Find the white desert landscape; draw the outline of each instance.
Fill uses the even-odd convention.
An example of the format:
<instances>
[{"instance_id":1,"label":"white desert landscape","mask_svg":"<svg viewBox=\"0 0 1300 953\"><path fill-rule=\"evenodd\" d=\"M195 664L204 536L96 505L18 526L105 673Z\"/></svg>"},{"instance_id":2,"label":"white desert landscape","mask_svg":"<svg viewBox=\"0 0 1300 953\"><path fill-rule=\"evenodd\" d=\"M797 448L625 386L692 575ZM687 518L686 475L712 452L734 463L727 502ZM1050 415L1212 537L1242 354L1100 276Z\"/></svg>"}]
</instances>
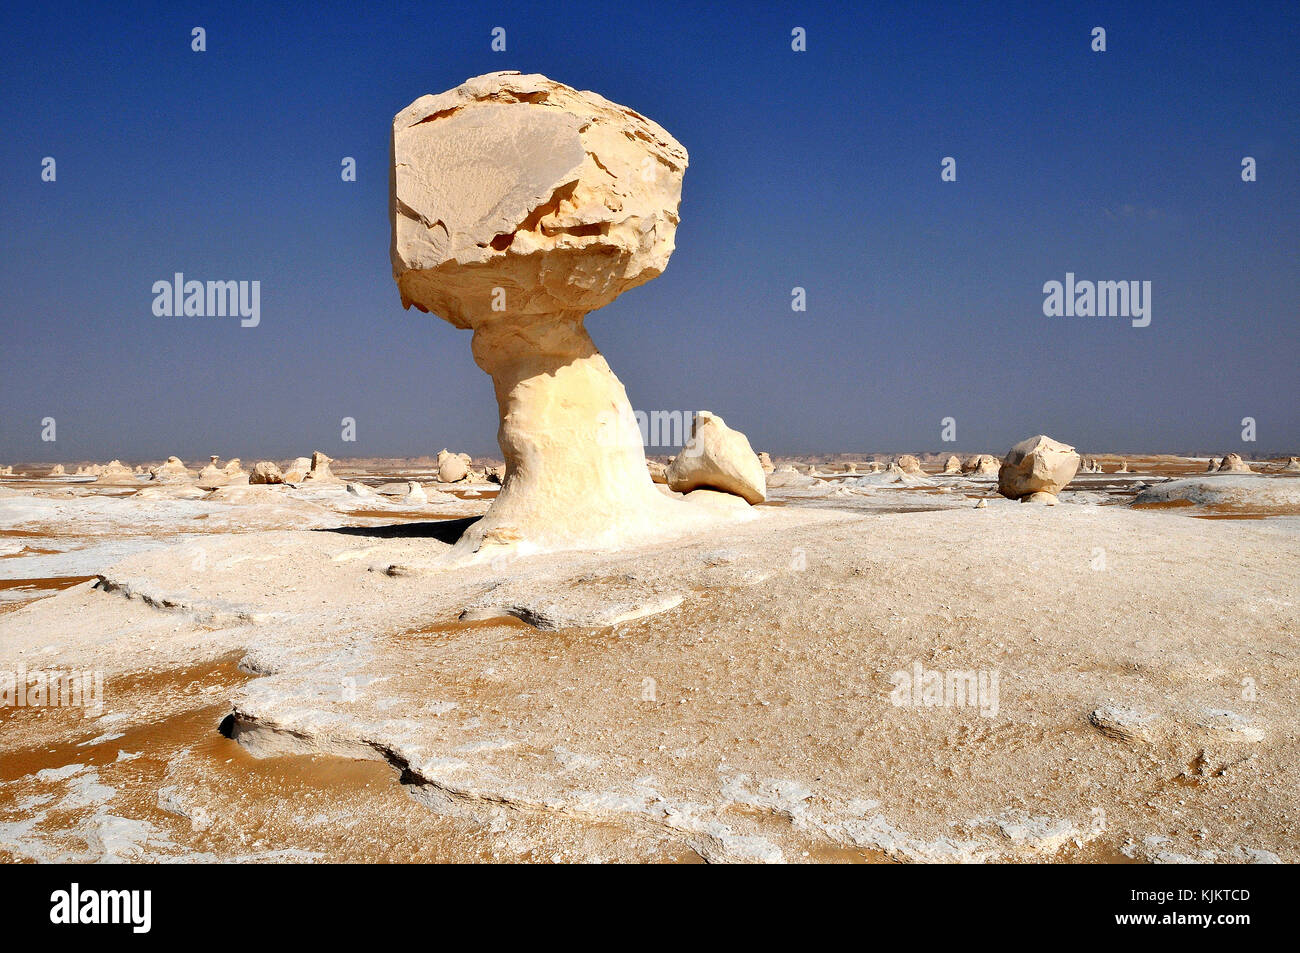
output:
<instances>
[{"instance_id":1,"label":"white desert landscape","mask_svg":"<svg viewBox=\"0 0 1300 953\"><path fill-rule=\"evenodd\" d=\"M631 400L594 341L606 304L663 274L674 250L688 152L666 129L631 109L532 73L492 72L412 102L392 120L392 272L401 304L450 323L495 388L500 456L473 456L454 446L414 458L338 457L287 445L280 459L228 458L239 446L213 446L207 458L15 463L0 474L0 674L0 857L12 862L228 862L1295 863L1300 795L1300 460L1292 456L1105 452L1064 431L1007 433L1004 444L790 456L766 444L762 417L696 408L679 451L647 455Z\"/></svg>"}]
</instances>

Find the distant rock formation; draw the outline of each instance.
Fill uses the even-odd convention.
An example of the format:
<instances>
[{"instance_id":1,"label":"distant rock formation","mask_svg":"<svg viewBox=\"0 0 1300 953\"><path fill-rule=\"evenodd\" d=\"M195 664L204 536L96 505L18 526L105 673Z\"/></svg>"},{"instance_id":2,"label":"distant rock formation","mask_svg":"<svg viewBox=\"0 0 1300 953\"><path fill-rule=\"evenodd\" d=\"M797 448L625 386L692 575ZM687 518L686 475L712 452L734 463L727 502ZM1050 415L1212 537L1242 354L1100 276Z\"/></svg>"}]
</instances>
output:
<instances>
[{"instance_id":1,"label":"distant rock formation","mask_svg":"<svg viewBox=\"0 0 1300 953\"><path fill-rule=\"evenodd\" d=\"M461 453L453 453L444 448L437 455L438 480L443 483L455 483L466 479L470 474L471 457L467 454Z\"/></svg>"},{"instance_id":2,"label":"distant rock formation","mask_svg":"<svg viewBox=\"0 0 1300 953\"><path fill-rule=\"evenodd\" d=\"M765 473L771 473L775 471L775 467L768 453L766 452L759 452L758 455L760 465ZM854 465L850 464L851 469Z\"/></svg>"},{"instance_id":3,"label":"distant rock formation","mask_svg":"<svg viewBox=\"0 0 1300 953\"><path fill-rule=\"evenodd\" d=\"M197 477L196 482L201 488L210 489L226 485L229 481L229 475L225 470L218 466L218 455L211 455L209 464L202 468Z\"/></svg>"},{"instance_id":4,"label":"distant rock formation","mask_svg":"<svg viewBox=\"0 0 1300 953\"><path fill-rule=\"evenodd\" d=\"M664 485L668 484L668 467L664 464L654 461L647 460L647 468L654 483Z\"/></svg>"},{"instance_id":5,"label":"distant rock formation","mask_svg":"<svg viewBox=\"0 0 1300 953\"><path fill-rule=\"evenodd\" d=\"M406 505L426 505L429 501L428 496L421 484L412 481L407 484L408 488L407 492L400 502Z\"/></svg>"},{"instance_id":6,"label":"distant rock formation","mask_svg":"<svg viewBox=\"0 0 1300 953\"><path fill-rule=\"evenodd\" d=\"M1120 465L1114 472L1120 474L1125 474L1130 472L1128 465L1128 463L1125 459Z\"/></svg>"},{"instance_id":7,"label":"distant rock formation","mask_svg":"<svg viewBox=\"0 0 1300 953\"><path fill-rule=\"evenodd\" d=\"M193 482L193 474L178 457L170 456L165 463L153 468L149 471L151 480L160 483L188 483Z\"/></svg>"},{"instance_id":8,"label":"distant rock formation","mask_svg":"<svg viewBox=\"0 0 1300 953\"><path fill-rule=\"evenodd\" d=\"M956 455L950 455L945 463L943 474L958 474L962 473L962 462Z\"/></svg>"},{"instance_id":9,"label":"distant rock formation","mask_svg":"<svg viewBox=\"0 0 1300 953\"><path fill-rule=\"evenodd\" d=\"M1245 462L1239 454L1233 452L1225 455L1218 469L1219 472L1240 472L1247 473L1254 472L1250 466Z\"/></svg>"},{"instance_id":10,"label":"distant rock formation","mask_svg":"<svg viewBox=\"0 0 1300 953\"><path fill-rule=\"evenodd\" d=\"M339 483L343 481L332 473L329 465L334 461L321 451L314 451L310 463L310 468L302 482L307 483Z\"/></svg>"},{"instance_id":11,"label":"distant rock formation","mask_svg":"<svg viewBox=\"0 0 1300 953\"><path fill-rule=\"evenodd\" d=\"M1221 458L1215 457L1211 457L1207 467L1206 472L1216 472L1219 468L1222 462Z\"/></svg>"},{"instance_id":12,"label":"distant rock formation","mask_svg":"<svg viewBox=\"0 0 1300 953\"><path fill-rule=\"evenodd\" d=\"M297 457L283 474L283 483L292 484L302 483L306 478L312 467L312 458L304 457Z\"/></svg>"},{"instance_id":13,"label":"distant rock formation","mask_svg":"<svg viewBox=\"0 0 1300 953\"><path fill-rule=\"evenodd\" d=\"M485 469L485 477L488 482L494 483L499 485L504 482L505 470L505 466L490 466Z\"/></svg>"},{"instance_id":14,"label":"distant rock formation","mask_svg":"<svg viewBox=\"0 0 1300 953\"><path fill-rule=\"evenodd\" d=\"M1044 435L1036 435L1017 444L1009 451L999 470L999 493L1008 498L1028 502L1055 503L1057 495L1074 478L1080 463L1080 458L1073 448Z\"/></svg>"},{"instance_id":15,"label":"distant rock formation","mask_svg":"<svg viewBox=\"0 0 1300 953\"><path fill-rule=\"evenodd\" d=\"M670 489L684 493L697 489L711 489L733 494L752 504L766 500L766 475L745 434L727 427L722 418L707 411L700 411L695 414L690 438L667 471L667 482Z\"/></svg>"},{"instance_id":16,"label":"distant rock formation","mask_svg":"<svg viewBox=\"0 0 1300 953\"><path fill-rule=\"evenodd\" d=\"M786 464L777 467L772 474L766 475L766 485L767 489L805 487L815 485L818 481L814 478L800 472L795 466Z\"/></svg>"},{"instance_id":17,"label":"distant rock formation","mask_svg":"<svg viewBox=\"0 0 1300 953\"><path fill-rule=\"evenodd\" d=\"M114 460L101 468L94 483L101 485L138 486L140 482L136 477L131 468L123 464L118 460Z\"/></svg>"},{"instance_id":18,"label":"distant rock formation","mask_svg":"<svg viewBox=\"0 0 1300 953\"><path fill-rule=\"evenodd\" d=\"M1300 457L1293 456L1288 458L1287 463L1281 468L1285 471L1292 472L1300 471Z\"/></svg>"},{"instance_id":19,"label":"distant rock formation","mask_svg":"<svg viewBox=\"0 0 1300 953\"><path fill-rule=\"evenodd\" d=\"M899 456L896 462L898 466L903 472L914 475L918 475L924 472L921 466L919 459L913 455L907 454Z\"/></svg>"},{"instance_id":20,"label":"distant rock formation","mask_svg":"<svg viewBox=\"0 0 1300 953\"><path fill-rule=\"evenodd\" d=\"M284 483L284 476L277 463L270 461L259 461L254 467L249 477L249 483L255 485L275 485Z\"/></svg>"},{"instance_id":21,"label":"distant rock formation","mask_svg":"<svg viewBox=\"0 0 1300 953\"><path fill-rule=\"evenodd\" d=\"M968 458L962 465L962 472L968 474L994 474L998 472L1000 464L997 458L989 454L978 454Z\"/></svg>"},{"instance_id":22,"label":"distant rock formation","mask_svg":"<svg viewBox=\"0 0 1300 953\"><path fill-rule=\"evenodd\" d=\"M52 477L57 476L62 476L66 475L66 470L63 464L59 463L52 468L48 475Z\"/></svg>"}]
</instances>

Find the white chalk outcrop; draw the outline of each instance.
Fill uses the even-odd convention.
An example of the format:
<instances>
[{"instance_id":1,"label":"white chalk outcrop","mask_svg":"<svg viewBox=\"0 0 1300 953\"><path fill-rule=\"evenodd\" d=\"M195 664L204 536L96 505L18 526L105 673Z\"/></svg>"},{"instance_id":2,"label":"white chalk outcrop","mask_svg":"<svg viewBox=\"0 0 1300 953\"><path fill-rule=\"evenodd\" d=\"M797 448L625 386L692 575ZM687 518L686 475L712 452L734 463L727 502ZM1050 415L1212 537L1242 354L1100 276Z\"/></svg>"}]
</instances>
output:
<instances>
[{"instance_id":1,"label":"white chalk outcrop","mask_svg":"<svg viewBox=\"0 0 1300 953\"><path fill-rule=\"evenodd\" d=\"M278 465L271 461L259 461L254 467L249 477L249 483L255 485L275 485L284 483L284 476Z\"/></svg>"},{"instance_id":2,"label":"white chalk outcrop","mask_svg":"<svg viewBox=\"0 0 1300 953\"><path fill-rule=\"evenodd\" d=\"M466 453L453 453L444 448L437 455L438 480L443 483L454 483L467 479L470 475L470 465L473 459Z\"/></svg>"},{"instance_id":3,"label":"white chalk outcrop","mask_svg":"<svg viewBox=\"0 0 1300 953\"><path fill-rule=\"evenodd\" d=\"M1290 472L1295 472L1300 471L1300 457L1293 456L1288 458L1287 463L1281 468L1285 471Z\"/></svg>"},{"instance_id":4,"label":"white chalk outcrop","mask_svg":"<svg viewBox=\"0 0 1300 953\"><path fill-rule=\"evenodd\" d=\"M958 474L962 473L962 464L961 459L954 455L950 455L947 459L943 470L943 474Z\"/></svg>"},{"instance_id":5,"label":"white chalk outcrop","mask_svg":"<svg viewBox=\"0 0 1300 953\"><path fill-rule=\"evenodd\" d=\"M229 474L217 464L219 459L217 455L211 455L209 464L202 468L197 476L196 483L202 488L209 489L224 486L229 482Z\"/></svg>"},{"instance_id":6,"label":"white chalk outcrop","mask_svg":"<svg viewBox=\"0 0 1300 953\"><path fill-rule=\"evenodd\" d=\"M999 493L1007 498L1030 502L1055 503L1057 495L1073 479L1080 465L1080 456L1073 448L1044 435L1036 435L1016 444L1007 454L999 470Z\"/></svg>"},{"instance_id":7,"label":"white chalk outcrop","mask_svg":"<svg viewBox=\"0 0 1300 953\"><path fill-rule=\"evenodd\" d=\"M775 467L768 453L759 451L758 456L761 467L765 473L771 473L775 471ZM851 468L854 465L850 464Z\"/></svg>"},{"instance_id":8,"label":"white chalk outcrop","mask_svg":"<svg viewBox=\"0 0 1300 953\"><path fill-rule=\"evenodd\" d=\"M1239 454L1235 453L1229 453L1223 458L1218 470L1220 472L1234 472L1249 473L1254 472L1250 466L1245 462Z\"/></svg>"},{"instance_id":9,"label":"white chalk outcrop","mask_svg":"<svg viewBox=\"0 0 1300 953\"><path fill-rule=\"evenodd\" d=\"M188 483L193 482L193 474L177 456L171 456L162 464L149 470L151 481L161 483Z\"/></svg>"},{"instance_id":10,"label":"white chalk outcrop","mask_svg":"<svg viewBox=\"0 0 1300 953\"><path fill-rule=\"evenodd\" d=\"M123 464L118 460L114 460L101 468L94 482L99 485L134 486L138 486L140 482L130 467Z\"/></svg>"},{"instance_id":11,"label":"white chalk outcrop","mask_svg":"<svg viewBox=\"0 0 1300 953\"><path fill-rule=\"evenodd\" d=\"M343 481L331 472L330 464L334 461L321 451L314 451L310 461L310 468L301 482L322 483L339 483Z\"/></svg>"},{"instance_id":12,"label":"white chalk outcrop","mask_svg":"<svg viewBox=\"0 0 1300 953\"><path fill-rule=\"evenodd\" d=\"M919 460L916 456L909 454L905 454L898 457L896 463L899 468L905 473L913 475L922 475L924 472Z\"/></svg>"},{"instance_id":13,"label":"white chalk outcrop","mask_svg":"<svg viewBox=\"0 0 1300 953\"><path fill-rule=\"evenodd\" d=\"M698 508L658 492L646 467L640 431L624 390L583 326L587 314L662 273L673 250L687 151L661 127L630 109L539 76L504 72L477 77L446 93L421 97L397 114L393 122L391 196L393 270L403 305L430 312L473 334L474 361L492 377L500 412L498 438L507 466L502 488L487 514L468 529L456 547L458 557L493 547L544 549L604 547L698 523Z\"/></svg>"},{"instance_id":14,"label":"white chalk outcrop","mask_svg":"<svg viewBox=\"0 0 1300 953\"><path fill-rule=\"evenodd\" d=\"M727 427L722 418L707 411L700 411L695 414L690 438L667 471L667 483L670 489L684 494L701 488L733 494L752 504L766 500L766 475L745 434Z\"/></svg>"},{"instance_id":15,"label":"white chalk outcrop","mask_svg":"<svg viewBox=\"0 0 1300 953\"><path fill-rule=\"evenodd\" d=\"M64 465L60 463L55 465L50 471L48 475L52 477L57 476L62 476L66 475L66 470Z\"/></svg>"},{"instance_id":16,"label":"white chalk outcrop","mask_svg":"<svg viewBox=\"0 0 1300 953\"><path fill-rule=\"evenodd\" d=\"M283 473L283 482L291 484L301 483L305 480L312 467L312 458L306 457L300 457L295 459Z\"/></svg>"},{"instance_id":17,"label":"white chalk outcrop","mask_svg":"<svg viewBox=\"0 0 1300 953\"><path fill-rule=\"evenodd\" d=\"M962 472L968 474L982 475L999 473L1000 462L997 458L989 454L979 454L970 457L963 463Z\"/></svg>"},{"instance_id":18,"label":"white chalk outcrop","mask_svg":"<svg viewBox=\"0 0 1300 953\"><path fill-rule=\"evenodd\" d=\"M1277 511L1291 515L1300 510L1300 481L1257 474L1235 476L1209 477L1204 476L1167 481L1142 489L1132 502L1134 506L1179 504L1230 507L1257 512Z\"/></svg>"}]
</instances>

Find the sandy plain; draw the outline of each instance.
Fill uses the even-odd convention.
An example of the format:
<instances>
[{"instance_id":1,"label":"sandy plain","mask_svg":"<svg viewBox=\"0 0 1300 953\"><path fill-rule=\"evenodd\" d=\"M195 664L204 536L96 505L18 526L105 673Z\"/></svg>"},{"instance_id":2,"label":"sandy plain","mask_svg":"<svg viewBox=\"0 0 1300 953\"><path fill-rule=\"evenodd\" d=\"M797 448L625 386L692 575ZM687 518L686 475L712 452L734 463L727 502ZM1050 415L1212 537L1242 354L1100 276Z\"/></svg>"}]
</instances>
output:
<instances>
[{"instance_id":1,"label":"sandy plain","mask_svg":"<svg viewBox=\"0 0 1300 953\"><path fill-rule=\"evenodd\" d=\"M1294 861L1300 796L1297 622L1300 480L1272 465L1256 476L1204 475L1205 458L1113 456L1135 472L1078 475L1053 508L999 498L994 477L848 473L848 457L798 461L804 474L773 479L768 500L735 523L619 551L540 554L447 571L436 560L496 494L495 485L441 485L420 461L335 461L342 483L317 487L109 488L27 467L0 483L0 670L100 673L103 709L0 706L0 860L167 861L459 860L721 862ZM373 490L412 479L453 499L415 507ZM1186 478L1210 489L1142 503L1136 496Z\"/></svg>"}]
</instances>

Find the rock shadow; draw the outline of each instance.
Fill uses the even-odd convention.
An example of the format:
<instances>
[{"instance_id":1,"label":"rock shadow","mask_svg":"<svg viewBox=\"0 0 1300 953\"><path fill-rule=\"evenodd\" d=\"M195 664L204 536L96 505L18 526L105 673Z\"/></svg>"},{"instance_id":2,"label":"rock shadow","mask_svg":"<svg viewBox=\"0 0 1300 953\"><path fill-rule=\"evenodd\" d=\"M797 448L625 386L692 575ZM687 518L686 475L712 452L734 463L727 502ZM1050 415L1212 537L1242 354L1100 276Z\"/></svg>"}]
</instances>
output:
<instances>
[{"instance_id":1,"label":"rock shadow","mask_svg":"<svg viewBox=\"0 0 1300 953\"><path fill-rule=\"evenodd\" d=\"M346 535L386 539L405 538L433 538L453 545L469 527L483 517L480 516L422 522L405 522L396 524L375 526L350 526L314 529L315 532L328 532Z\"/></svg>"}]
</instances>

